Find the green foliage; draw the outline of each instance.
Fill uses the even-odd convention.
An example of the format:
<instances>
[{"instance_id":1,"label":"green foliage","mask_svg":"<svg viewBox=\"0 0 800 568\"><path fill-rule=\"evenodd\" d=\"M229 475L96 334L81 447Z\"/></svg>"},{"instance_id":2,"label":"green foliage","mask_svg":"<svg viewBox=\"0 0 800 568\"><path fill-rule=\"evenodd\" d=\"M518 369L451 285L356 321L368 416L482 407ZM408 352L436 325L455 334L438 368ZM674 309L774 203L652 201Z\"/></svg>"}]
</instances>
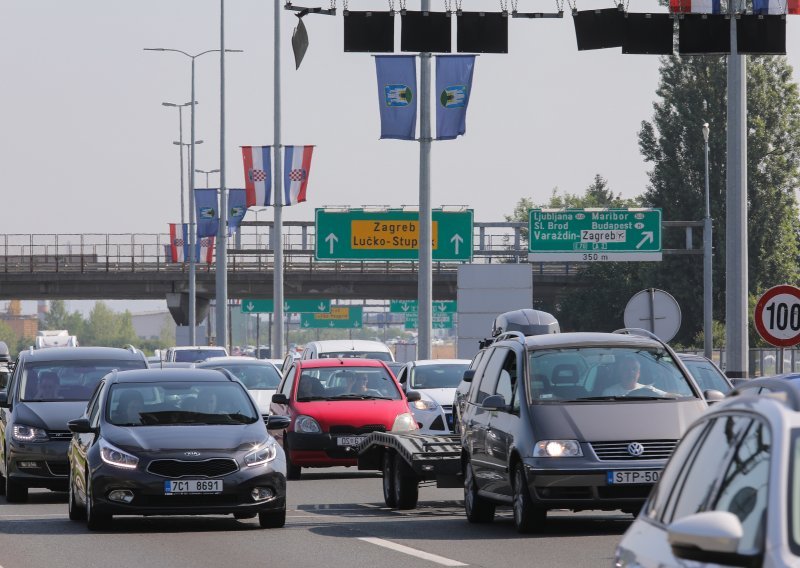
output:
<instances>
[{"instance_id":1,"label":"green foliage","mask_svg":"<svg viewBox=\"0 0 800 568\"><path fill-rule=\"evenodd\" d=\"M123 347L129 344L136 345L139 341L132 324L132 318L129 311L120 314L114 312L103 302L96 302L85 325L86 330L81 341L81 345Z\"/></svg>"},{"instance_id":2,"label":"green foliage","mask_svg":"<svg viewBox=\"0 0 800 568\"><path fill-rule=\"evenodd\" d=\"M85 321L81 314L77 311L71 313L67 313L65 300L51 300L49 311L44 318L44 329L51 330L68 330L70 334L78 337L79 343L83 344L85 340Z\"/></svg>"}]
</instances>

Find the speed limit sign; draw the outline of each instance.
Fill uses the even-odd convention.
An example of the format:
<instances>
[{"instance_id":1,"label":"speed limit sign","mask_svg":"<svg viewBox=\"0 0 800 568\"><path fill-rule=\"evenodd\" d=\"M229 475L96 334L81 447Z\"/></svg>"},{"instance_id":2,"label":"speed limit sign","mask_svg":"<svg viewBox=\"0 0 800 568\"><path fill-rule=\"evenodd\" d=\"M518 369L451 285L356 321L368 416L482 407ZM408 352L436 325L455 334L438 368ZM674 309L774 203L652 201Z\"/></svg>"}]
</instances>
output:
<instances>
[{"instance_id":1,"label":"speed limit sign","mask_svg":"<svg viewBox=\"0 0 800 568\"><path fill-rule=\"evenodd\" d=\"M790 285L779 285L770 289L762 295L755 307L754 318L756 329L763 339L772 345L779 347L789 347L800 343L800 289Z\"/></svg>"}]
</instances>

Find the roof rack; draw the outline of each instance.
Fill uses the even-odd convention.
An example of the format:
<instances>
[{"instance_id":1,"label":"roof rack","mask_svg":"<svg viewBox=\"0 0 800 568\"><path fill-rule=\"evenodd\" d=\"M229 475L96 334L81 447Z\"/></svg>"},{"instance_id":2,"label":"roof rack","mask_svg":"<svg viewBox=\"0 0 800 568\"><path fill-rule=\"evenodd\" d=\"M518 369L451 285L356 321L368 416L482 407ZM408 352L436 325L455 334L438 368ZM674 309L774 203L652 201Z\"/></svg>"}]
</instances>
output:
<instances>
[{"instance_id":1,"label":"roof rack","mask_svg":"<svg viewBox=\"0 0 800 568\"><path fill-rule=\"evenodd\" d=\"M519 339L522 344L526 344L525 343L526 336L522 332L518 331L507 331L500 334L493 338L494 342L515 338Z\"/></svg>"},{"instance_id":2,"label":"roof rack","mask_svg":"<svg viewBox=\"0 0 800 568\"><path fill-rule=\"evenodd\" d=\"M778 375L774 377L748 380L747 382L736 387L728 396L738 396L743 394L747 390L766 388L774 392L786 393L787 402L793 411L800 411L800 385L793 384L795 383L780 377L786 377L789 375Z\"/></svg>"}]
</instances>

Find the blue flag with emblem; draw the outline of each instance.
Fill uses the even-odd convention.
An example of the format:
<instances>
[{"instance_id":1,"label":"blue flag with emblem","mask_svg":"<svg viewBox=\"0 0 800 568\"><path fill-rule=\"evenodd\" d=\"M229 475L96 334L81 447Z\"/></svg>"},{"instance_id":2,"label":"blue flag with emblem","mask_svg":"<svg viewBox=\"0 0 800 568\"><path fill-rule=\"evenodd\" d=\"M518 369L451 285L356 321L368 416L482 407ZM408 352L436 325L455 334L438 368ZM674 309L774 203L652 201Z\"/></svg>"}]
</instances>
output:
<instances>
[{"instance_id":1,"label":"blue flag with emblem","mask_svg":"<svg viewBox=\"0 0 800 568\"><path fill-rule=\"evenodd\" d=\"M475 60L475 55L442 55L436 57L436 139L441 140L454 139L466 131L465 121L467 108L470 96Z\"/></svg>"},{"instance_id":2,"label":"blue flag with emblem","mask_svg":"<svg viewBox=\"0 0 800 568\"><path fill-rule=\"evenodd\" d=\"M243 188L232 188L228 190L228 229L229 235L238 230L247 210L246 203L246 190Z\"/></svg>"},{"instance_id":3,"label":"blue flag with emblem","mask_svg":"<svg viewBox=\"0 0 800 568\"><path fill-rule=\"evenodd\" d=\"M195 198L197 233L197 238L212 237L217 235L219 223L219 218L217 200L218 189L195 189Z\"/></svg>"},{"instance_id":4,"label":"blue flag with emblem","mask_svg":"<svg viewBox=\"0 0 800 568\"><path fill-rule=\"evenodd\" d=\"M411 56L375 56L381 124L381 139L415 140L417 113L416 56Z\"/></svg>"}]
</instances>

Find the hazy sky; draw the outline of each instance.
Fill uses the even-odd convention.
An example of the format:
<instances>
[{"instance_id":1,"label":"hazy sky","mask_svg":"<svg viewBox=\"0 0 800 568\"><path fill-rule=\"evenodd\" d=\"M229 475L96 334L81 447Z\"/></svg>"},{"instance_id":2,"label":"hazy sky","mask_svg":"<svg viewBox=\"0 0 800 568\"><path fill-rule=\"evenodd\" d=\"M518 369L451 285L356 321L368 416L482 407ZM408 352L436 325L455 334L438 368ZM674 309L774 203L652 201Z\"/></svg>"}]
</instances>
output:
<instances>
[{"instance_id":1,"label":"hazy sky","mask_svg":"<svg viewBox=\"0 0 800 568\"><path fill-rule=\"evenodd\" d=\"M190 101L190 60L180 54L145 52L144 47L174 48L194 53L219 47L219 0L139 0L132 2L101 0L3 0L0 27L2 129L0 133L0 162L6 199L2 233L167 233L167 223L180 220L178 132L178 110L161 106L162 101ZM658 56L622 55L619 49L577 52L573 20L568 12L563 19L512 19L509 23L509 55L480 55L476 64L465 137L432 144L432 205L465 204L475 210L475 221L500 221L522 196L545 202L553 188L581 193L599 172L613 190L629 197L645 190L648 166L641 159L636 138L640 123L651 118L659 67ZM342 3L337 1L337 16L309 15L304 19L311 43L300 70L295 70L290 41L296 19L292 12L281 10L282 58L283 144L316 144L306 203L284 209L284 220L313 220L314 208L325 205L418 204L419 143L380 139L375 66L370 54L343 53ZM227 186L243 187L240 146L273 143L273 3L265 0L226 0L226 47L245 50L226 58ZM197 135L197 168L209 170L219 167L219 55L209 53L196 60ZM800 17L788 17L788 58L796 69L800 52ZM518 0L520 12L556 11L556 0ZM349 10L387 9L387 0L349 0ZM463 0L462 9L500 11L500 1ZM630 0L629 11L667 11L654 0ZM577 0L578 9L609 8L613 0ZM328 7L328 0L296 0L295 5ZM189 141L189 109L184 112L184 140ZM444 0L431 0L432 10L443 11ZM407 9L419 10L418 0L408 0ZM204 187L205 176L198 175L197 187Z\"/></svg>"}]
</instances>

